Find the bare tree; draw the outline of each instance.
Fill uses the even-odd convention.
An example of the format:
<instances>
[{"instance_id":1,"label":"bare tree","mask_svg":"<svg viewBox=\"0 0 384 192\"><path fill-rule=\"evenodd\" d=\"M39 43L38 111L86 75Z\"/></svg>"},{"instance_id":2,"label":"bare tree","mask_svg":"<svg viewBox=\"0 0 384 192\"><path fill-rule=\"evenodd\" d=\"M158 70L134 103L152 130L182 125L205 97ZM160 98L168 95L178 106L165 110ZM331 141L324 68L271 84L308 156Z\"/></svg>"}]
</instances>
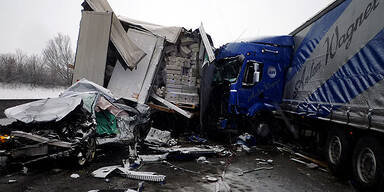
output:
<instances>
[{"instance_id":1,"label":"bare tree","mask_svg":"<svg viewBox=\"0 0 384 192\"><path fill-rule=\"evenodd\" d=\"M17 69L16 65L17 65L15 56L11 54L5 54L1 55L1 69L2 67L1 74L1 80L4 82L8 83L12 82L16 79L15 77Z\"/></svg>"},{"instance_id":2,"label":"bare tree","mask_svg":"<svg viewBox=\"0 0 384 192\"><path fill-rule=\"evenodd\" d=\"M70 85L72 81L72 70L67 66L73 63L74 55L72 49L71 50L70 38L68 35L64 35L60 33L52 39L48 41L46 48L43 51L43 57L44 61L49 67L53 76L59 78L58 80L62 83L66 85Z\"/></svg>"}]
</instances>

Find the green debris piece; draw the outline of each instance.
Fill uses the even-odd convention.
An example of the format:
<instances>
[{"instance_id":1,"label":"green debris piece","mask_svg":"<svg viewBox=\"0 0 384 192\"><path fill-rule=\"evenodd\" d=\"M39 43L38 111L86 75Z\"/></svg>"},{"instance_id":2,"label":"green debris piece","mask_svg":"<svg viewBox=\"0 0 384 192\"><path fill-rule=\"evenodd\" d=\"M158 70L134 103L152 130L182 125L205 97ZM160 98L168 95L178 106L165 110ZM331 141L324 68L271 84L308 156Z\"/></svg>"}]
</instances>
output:
<instances>
[{"instance_id":1,"label":"green debris piece","mask_svg":"<svg viewBox=\"0 0 384 192\"><path fill-rule=\"evenodd\" d=\"M96 112L96 119L97 125L96 130L97 134L102 135L106 134L109 135L118 133L116 118L113 114L106 110L103 110L99 112Z\"/></svg>"}]
</instances>

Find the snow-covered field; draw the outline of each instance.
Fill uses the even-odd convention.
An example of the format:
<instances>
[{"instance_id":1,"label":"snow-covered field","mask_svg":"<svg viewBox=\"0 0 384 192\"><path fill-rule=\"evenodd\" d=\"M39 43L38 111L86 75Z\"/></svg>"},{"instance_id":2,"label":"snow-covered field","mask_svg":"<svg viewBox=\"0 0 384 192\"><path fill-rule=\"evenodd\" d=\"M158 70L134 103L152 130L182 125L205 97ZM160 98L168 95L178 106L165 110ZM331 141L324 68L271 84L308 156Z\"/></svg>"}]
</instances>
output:
<instances>
[{"instance_id":1,"label":"snow-covered field","mask_svg":"<svg viewBox=\"0 0 384 192\"><path fill-rule=\"evenodd\" d=\"M60 93L66 89L66 87L56 87L50 88L40 87L36 87L26 84L12 84L0 83L0 99L37 99L50 98L57 97Z\"/></svg>"}]
</instances>

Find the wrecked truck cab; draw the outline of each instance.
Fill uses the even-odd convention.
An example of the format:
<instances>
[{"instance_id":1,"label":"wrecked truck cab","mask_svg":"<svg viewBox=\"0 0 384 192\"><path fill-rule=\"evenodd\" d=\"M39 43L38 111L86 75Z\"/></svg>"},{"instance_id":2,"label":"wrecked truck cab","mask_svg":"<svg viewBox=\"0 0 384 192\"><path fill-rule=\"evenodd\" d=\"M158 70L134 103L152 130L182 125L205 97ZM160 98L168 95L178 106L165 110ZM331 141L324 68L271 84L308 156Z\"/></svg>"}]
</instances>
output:
<instances>
[{"instance_id":1,"label":"wrecked truck cab","mask_svg":"<svg viewBox=\"0 0 384 192\"><path fill-rule=\"evenodd\" d=\"M5 111L6 117L16 119L16 122L1 127L0 132L1 135L9 135L9 139L3 142L0 149L4 151L3 155L7 158L9 163L19 163L24 166L37 161L45 159L56 159L68 157L72 157L79 165L83 165L87 162L92 161L96 150L94 129L96 125L90 113L82 108L82 101L77 98L55 98L53 99L46 99L33 102L10 108Z\"/></svg>"},{"instance_id":2,"label":"wrecked truck cab","mask_svg":"<svg viewBox=\"0 0 384 192\"><path fill-rule=\"evenodd\" d=\"M14 123L1 127L0 131L0 135L5 136L9 136L5 143L0 146L2 151L4 151L9 161L15 162L19 162L24 165L43 159L55 159L63 157L73 157L76 161L78 165L83 166L94 159L96 150L96 145L115 142L124 144L137 142L138 138L135 130L149 122L149 107L144 105L132 107L124 104L115 103L116 101L110 91L89 81L82 79L63 92L58 98L45 99L32 102L10 108L4 111L7 117L17 119Z\"/></svg>"},{"instance_id":3,"label":"wrecked truck cab","mask_svg":"<svg viewBox=\"0 0 384 192\"><path fill-rule=\"evenodd\" d=\"M294 43L292 36L278 36L276 37L267 37L244 42L239 42L229 43L219 48L216 52L215 70L213 84L217 88L216 82L222 83L219 90L222 96L221 101L215 108L220 108L217 125L223 129L238 129L238 126L247 127L247 125L242 125L242 122L254 116L267 114L269 111L274 110L276 105L282 101L285 73L289 66ZM226 77L229 73L230 78Z\"/></svg>"}]
</instances>

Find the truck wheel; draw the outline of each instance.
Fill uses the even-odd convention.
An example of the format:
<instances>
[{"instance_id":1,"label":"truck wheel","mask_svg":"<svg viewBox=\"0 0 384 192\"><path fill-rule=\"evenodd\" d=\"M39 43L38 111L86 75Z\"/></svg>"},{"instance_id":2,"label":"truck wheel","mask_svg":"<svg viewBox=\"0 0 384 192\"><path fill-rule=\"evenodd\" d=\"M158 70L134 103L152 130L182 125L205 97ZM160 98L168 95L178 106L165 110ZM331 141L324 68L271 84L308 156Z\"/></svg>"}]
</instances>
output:
<instances>
[{"instance_id":1,"label":"truck wheel","mask_svg":"<svg viewBox=\"0 0 384 192\"><path fill-rule=\"evenodd\" d=\"M95 156L96 150L96 140L94 137L90 137L84 145L84 149L80 152L78 153L77 158L77 162L79 166L83 166L93 161Z\"/></svg>"},{"instance_id":2,"label":"truck wheel","mask_svg":"<svg viewBox=\"0 0 384 192\"><path fill-rule=\"evenodd\" d=\"M336 129L331 129L328 134L326 151L326 155L329 167L332 173L337 176L342 177L347 175L348 174L344 174L350 167L350 159L352 152L352 148L350 142L350 141L347 137L346 133L342 130L338 129L334 128Z\"/></svg>"},{"instance_id":3,"label":"truck wheel","mask_svg":"<svg viewBox=\"0 0 384 192\"><path fill-rule=\"evenodd\" d=\"M378 139L371 137L365 137L360 139L355 148L353 155L353 184L358 188L365 191L374 191L378 190L383 187L384 184L382 183L383 179L384 163L384 154L383 147Z\"/></svg>"}]
</instances>

